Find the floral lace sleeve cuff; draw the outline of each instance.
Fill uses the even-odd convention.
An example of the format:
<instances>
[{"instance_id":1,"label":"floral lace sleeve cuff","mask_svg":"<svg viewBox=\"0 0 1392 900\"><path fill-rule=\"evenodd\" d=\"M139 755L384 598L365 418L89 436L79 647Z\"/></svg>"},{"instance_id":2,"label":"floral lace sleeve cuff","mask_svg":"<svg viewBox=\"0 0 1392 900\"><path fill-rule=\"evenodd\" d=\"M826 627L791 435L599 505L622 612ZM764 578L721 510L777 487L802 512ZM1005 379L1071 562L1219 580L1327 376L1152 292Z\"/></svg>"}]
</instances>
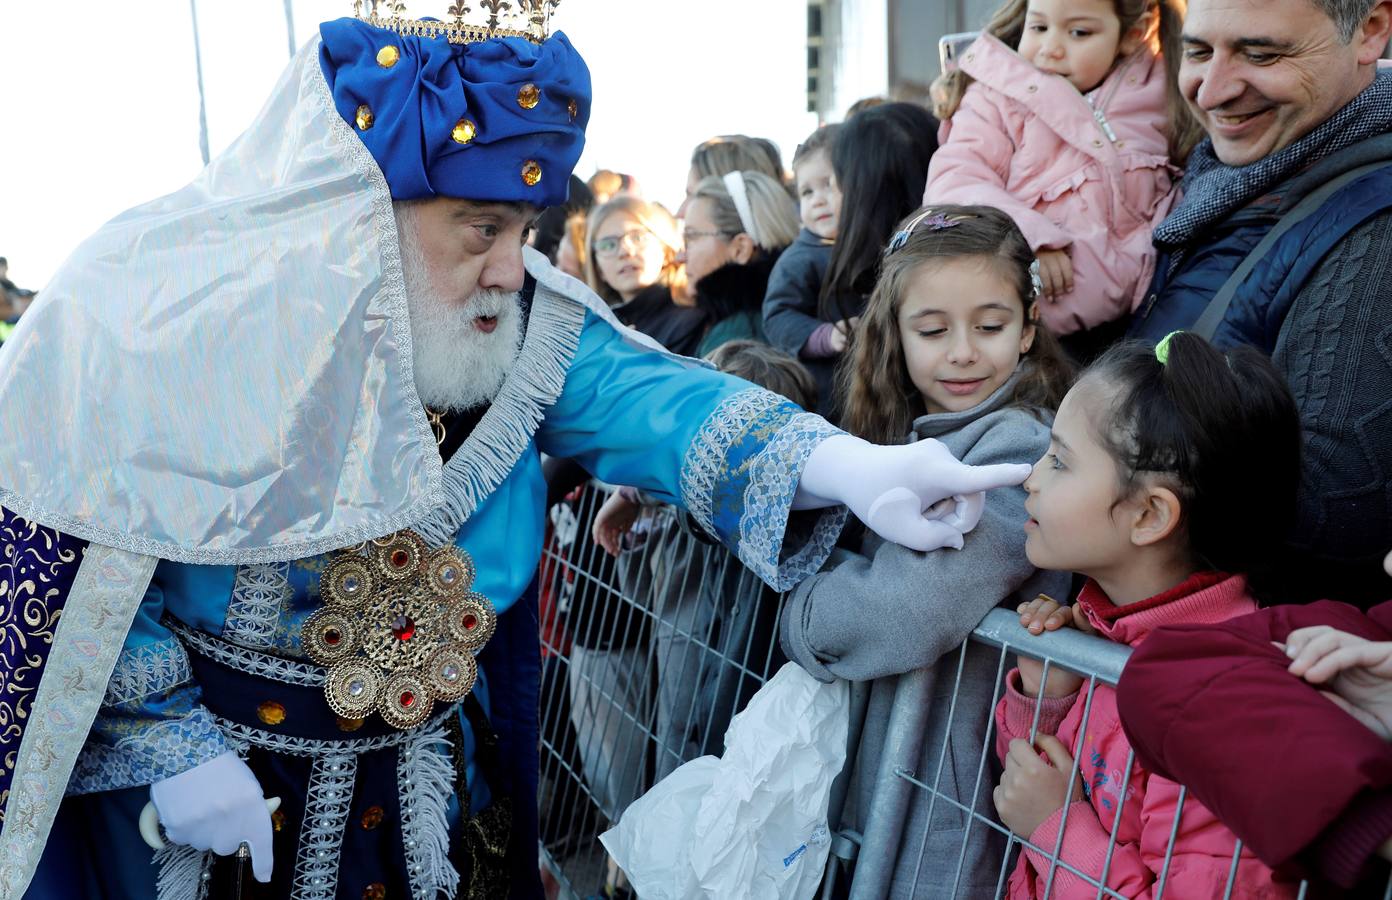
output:
<instances>
[{"instance_id":1,"label":"floral lace sleeve cuff","mask_svg":"<svg viewBox=\"0 0 1392 900\"><path fill-rule=\"evenodd\" d=\"M79 756L67 789L69 795L147 785L181 773L210 760L230 749L211 712L200 704L179 718L157 720L120 718L106 720L100 715L91 738Z\"/></svg>"},{"instance_id":2,"label":"floral lace sleeve cuff","mask_svg":"<svg viewBox=\"0 0 1392 900\"><path fill-rule=\"evenodd\" d=\"M174 636L155 642L125 647L119 656L107 687L102 706L107 707L137 708L146 701L160 697L191 682L192 676L188 655L182 644Z\"/></svg>"},{"instance_id":3,"label":"floral lace sleeve cuff","mask_svg":"<svg viewBox=\"0 0 1392 900\"><path fill-rule=\"evenodd\" d=\"M804 466L813 449L830 436L843 433L818 416L805 412L776 393L752 388L727 397L708 417L687 451L681 473L681 499L694 519L736 553L743 563L776 590L787 590L818 570L832 550L848 513L844 506L793 514L792 503Z\"/></svg>"}]
</instances>

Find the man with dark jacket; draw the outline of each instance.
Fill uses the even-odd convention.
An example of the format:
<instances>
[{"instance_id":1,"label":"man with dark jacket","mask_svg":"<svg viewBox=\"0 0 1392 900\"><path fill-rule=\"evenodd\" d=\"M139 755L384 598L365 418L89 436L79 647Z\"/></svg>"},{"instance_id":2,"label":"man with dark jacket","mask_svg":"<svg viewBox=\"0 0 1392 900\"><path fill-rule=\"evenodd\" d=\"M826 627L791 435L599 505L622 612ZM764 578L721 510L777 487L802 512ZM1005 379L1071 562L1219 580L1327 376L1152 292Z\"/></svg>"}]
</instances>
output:
<instances>
[{"instance_id":1,"label":"man with dark jacket","mask_svg":"<svg viewBox=\"0 0 1392 900\"><path fill-rule=\"evenodd\" d=\"M1270 353L1289 381L1302 414L1305 456L1299 523L1283 556L1292 566L1281 582L1282 599L1297 601L1329 596L1362 605L1381 599L1380 555L1392 541L1392 275L1385 262L1392 254L1392 73L1376 66L1392 32L1392 0L1193 0L1187 10L1179 85L1189 105L1209 135L1190 156L1180 203L1154 234L1160 257L1150 295L1137 313L1131 334L1157 340L1177 328L1208 333L1219 347L1250 343Z\"/></svg>"}]
</instances>

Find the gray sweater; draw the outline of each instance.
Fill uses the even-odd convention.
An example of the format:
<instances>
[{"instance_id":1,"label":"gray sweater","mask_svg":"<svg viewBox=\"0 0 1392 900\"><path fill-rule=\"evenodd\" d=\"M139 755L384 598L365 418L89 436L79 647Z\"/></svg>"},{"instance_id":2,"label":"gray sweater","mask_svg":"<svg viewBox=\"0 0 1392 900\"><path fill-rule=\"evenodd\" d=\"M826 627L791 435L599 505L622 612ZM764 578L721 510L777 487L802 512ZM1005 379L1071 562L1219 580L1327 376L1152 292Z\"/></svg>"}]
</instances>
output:
<instances>
[{"instance_id":1,"label":"gray sweater","mask_svg":"<svg viewBox=\"0 0 1392 900\"><path fill-rule=\"evenodd\" d=\"M892 779L893 765L902 763L931 785L937 778L942 793L968 805L984 746L988 756L974 808L994 818L989 796L999 770L985 740L1000 654L979 644L968 646L948 748L943 748L959 661L957 649L991 607L1012 607L1043 592L1065 600L1071 583L1069 574L1037 571L1024 556L1024 488L990 491L981 523L966 536L964 549L921 553L869 537L859 557L806 580L790 594L781 619L781 641L786 654L820 681L885 679L874 684L843 826L865 830L876 780ZM1047 450L1049 427L1032 413L1006 404L1010 382L971 411L924 416L914 423L914 439L937 438L968 464L1034 462ZM968 837L964 815L948 803L935 803L928 842L922 843L929 805L927 793L914 787L890 897L951 897L962 842ZM913 690L928 701L918 759L880 761L898 679L885 678L925 667ZM990 896L995 889L1003 843L980 825L971 830L957 897ZM921 846L925 849L916 889L912 889Z\"/></svg>"}]
</instances>

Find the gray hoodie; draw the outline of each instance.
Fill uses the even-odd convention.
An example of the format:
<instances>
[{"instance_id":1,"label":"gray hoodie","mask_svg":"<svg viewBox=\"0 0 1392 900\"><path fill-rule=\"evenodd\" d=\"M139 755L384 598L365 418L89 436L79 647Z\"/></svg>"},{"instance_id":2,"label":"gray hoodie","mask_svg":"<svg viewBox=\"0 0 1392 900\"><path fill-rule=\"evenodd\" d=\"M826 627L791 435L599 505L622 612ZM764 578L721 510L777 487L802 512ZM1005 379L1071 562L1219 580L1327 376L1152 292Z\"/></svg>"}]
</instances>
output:
<instances>
[{"instance_id":1,"label":"gray hoodie","mask_svg":"<svg viewBox=\"0 0 1392 900\"><path fill-rule=\"evenodd\" d=\"M1071 587L1069 574L1035 570L1024 554L1025 491L1018 487L989 492L981 523L965 537L964 549L921 553L869 537L862 549L864 555L807 579L790 594L781 619L781 643L788 656L822 681L883 679L873 685L852 788L841 826L865 830L876 781L898 780L892 766L902 763L931 785L943 763L939 791L967 805L984 746L988 757L974 808L994 819L990 795L999 769L985 740L1000 654L978 643L968 646L946 755L942 747L959 663L957 649L991 607L1012 608L1042 592L1063 600ZM1034 463L1048 448L1049 425L1029 411L1007 404L1016 376L970 411L923 416L914 422L913 440L937 438L966 464ZM929 804L927 793L914 786L890 897L951 897L962 844L967 838L964 815L949 803L936 802L928 841L923 843ZM922 747L917 760L888 760L883 772L879 765L898 679L885 677L929 667L915 689L929 699ZM1004 841L980 825L972 829L956 897L990 896L995 889ZM916 889L912 889L921 849L923 858Z\"/></svg>"}]
</instances>

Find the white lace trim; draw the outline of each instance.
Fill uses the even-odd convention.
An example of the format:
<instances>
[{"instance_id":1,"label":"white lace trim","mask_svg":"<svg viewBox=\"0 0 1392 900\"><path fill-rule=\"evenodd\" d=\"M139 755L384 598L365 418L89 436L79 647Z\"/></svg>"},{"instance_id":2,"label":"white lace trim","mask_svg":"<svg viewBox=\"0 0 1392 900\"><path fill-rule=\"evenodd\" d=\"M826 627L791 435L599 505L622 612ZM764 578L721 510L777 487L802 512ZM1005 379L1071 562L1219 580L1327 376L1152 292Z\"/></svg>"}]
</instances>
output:
<instances>
[{"instance_id":1,"label":"white lace trim","mask_svg":"<svg viewBox=\"0 0 1392 900\"><path fill-rule=\"evenodd\" d=\"M291 598L288 562L251 563L238 567L223 632L224 639L249 647L271 647L282 611Z\"/></svg>"},{"instance_id":2,"label":"white lace trim","mask_svg":"<svg viewBox=\"0 0 1392 900\"><path fill-rule=\"evenodd\" d=\"M697 433L685 455L680 476L680 493L683 505L702 526L713 533L717 533L713 523L713 495L717 481L728 472L728 453L736 439L743 434L750 420L787 401L782 397L764 389L753 388L729 395L712 412Z\"/></svg>"},{"instance_id":3,"label":"white lace trim","mask_svg":"<svg viewBox=\"0 0 1392 900\"><path fill-rule=\"evenodd\" d=\"M448 805L453 792L453 767L449 756L450 744L443 727L421 732L399 753L398 768L403 840L413 900L435 900L441 893L447 898L454 897L461 878L449 860ZM468 798L461 797L466 817Z\"/></svg>"},{"instance_id":4,"label":"white lace trim","mask_svg":"<svg viewBox=\"0 0 1392 900\"><path fill-rule=\"evenodd\" d=\"M190 682L192 677L188 656L184 648L177 639L172 637L152 643L124 649L118 658L101 705L109 707L143 700L156 694L164 693Z\"/></svg>"},{"instance_id":5,"label":"white lace trim","mask_svg":"<svg viewBox=\"0 0 1392 900\"><path fill-rule=\"evenodd\" d=\"M407 743L415 737L419 729L430 730L439 729L449 715L456 714L457 706L453 705L414 730L397 732L370 738L339 740L320 740L289 736L266 731L218 717L216 721L225 734L225 739L230 746L240 748L251 746L277 753L289 755L319 757L336 754L361 754Z\"/></svg>"},{"instance_id":6,"label":"white lace trim","mask_svg":"<svg viewBox=\"0 0 1392 900\"><path fill-rule=\"evenodd\" d=\"M108 746L89 742L78 758L68 785L68 793L77 794L146 785L182 773L225 752L229 748L212 713L200 704L182 718L154 722Z\"/></svg>"},{"instance_id":7,"label":"white lace trim","mask_svg":"<svg viewBox=\"0 0 1392 900\"><path fill-rule=\"evenodd\" d=\"M848 513L845 507L833 507L819 516L807 541L786 559L779 559L787 542L787 526L793 500L806 460L814 448L829 437L843 433L819 416L804 412L791 418L750 462L749 476L739 528L739 556L744 563L776 590L788 590L817 571L832 550Z\"/></svg>"},{"instance_id":8,"label":"white lace trim","mask_svg":"<svg viewBox=\"0 0 1392 900\"><path fill-rule=\"evenodd\" d=\"M292 900L334 900L337 890L341 846L348 819L357 767L357 756L352 753L332 753L315 760L311 770L304 817L300 835L291 895Z\"/></svg>"},{"instance_id":9,"label":"white lace trim","mask_svg":"<svg viewBox=\"0 0 1392 900\"><path fill-rule=\"evenodd\" d=\"M324 684L327 671L320 667L229 643L178 622L166 620L168 625L190 649L199 654L236 670L279 682L294 685L318 687Z\"/></svg>"},{"instance_id":10,"label":"white lace trim","mask_svg":"<svg viewBox=\"0 0 1392 900\"><path fill-rule=\"evenodd\" d=\"M531 441L546 412L561 393L569 366L578 346L585 315L584 307L537 281L523 345L493 403L444 468L443 483L445 502L412 527L434 548L452 543L461 526L480 504L506 479Z\"/></svg>"}]
</instances>

